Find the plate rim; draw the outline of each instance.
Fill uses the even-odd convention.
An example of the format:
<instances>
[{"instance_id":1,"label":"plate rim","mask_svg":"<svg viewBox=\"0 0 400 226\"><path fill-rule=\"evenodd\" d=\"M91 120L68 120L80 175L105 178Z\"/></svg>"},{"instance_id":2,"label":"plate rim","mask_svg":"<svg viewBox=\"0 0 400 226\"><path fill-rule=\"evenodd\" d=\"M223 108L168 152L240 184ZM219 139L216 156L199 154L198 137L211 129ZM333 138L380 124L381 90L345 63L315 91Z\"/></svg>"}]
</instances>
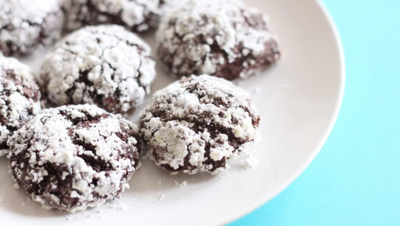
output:
<instances>
[{"instance_id":1,"label":"plate rim","mask_svg":"<svg viewBox=\"0 0 400 226\"><path fill-rule=\"evenodd\" d=\"M346 72L345 59L343 47L339 32L335 23L331 15L321 0L312 0L312 4L316 4L315 6L319 8L323 14L322 17L326 19L330 30L333 31L333 37L335 48L338 52L340 70L338 91L337 96L334 100L335 101L333 110L330 114L327 126L324 130L320 139L316 143L317 145L312 149L310 153L303 161L297 169L282 183L274 188L271 192L265 193L258 199L244 206L242 206L241 211L234 215L227 215L226 218L221 218L217 221L213 222L223 225L226 225L232 223L237 220L240 219L264 205L270 201L283 191L297 179L302 174L315 158L324 146L332 131L335 125L339 115L343 101L345 89Z\"/></svg>"},{"instance_id":2,"label":"plate rim","mask_svg":"<svg viewBox=\"0 0 400 226\"><path fill-rule=\"evenodd\" d=\"M346 72L345 57L344 53L342 40L339 31L333 18L324 3L320 0L314 0L319 8L321 9L324 15L328 21L330 27L333 31L337 49L339 50L340 64L340 82L339 93L334 109L333 113L326 130L324 132L322 137L312 152L305 160L301 166L283 183L279 186L274 189L275 190L265 197L262 197L257 201L252 204L247 206L243 212L239 215L232 219L228 219L223 222L223 226L229 224L244 217L262 206L266 204L286 189L290 185L305 171L321 150L325 144L331 133L335 125L339 115L342 105L345 91L346 77Z\"/></svg>"}]
</instances>

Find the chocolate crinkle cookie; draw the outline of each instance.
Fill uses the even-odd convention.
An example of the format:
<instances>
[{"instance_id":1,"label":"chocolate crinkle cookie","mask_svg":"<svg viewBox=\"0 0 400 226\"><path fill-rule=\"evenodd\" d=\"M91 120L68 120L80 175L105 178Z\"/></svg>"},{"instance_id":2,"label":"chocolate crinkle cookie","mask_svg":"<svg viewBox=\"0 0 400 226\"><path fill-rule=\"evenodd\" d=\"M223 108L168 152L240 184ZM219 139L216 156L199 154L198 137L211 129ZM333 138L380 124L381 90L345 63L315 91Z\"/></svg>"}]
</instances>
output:
<instances>
[{"instance_id":1,"label":"chocolate crinkle cookie","mask_svg":"<svg viewBox=\"0 0 400 226\"><path fill-rule=\"evenodd\" d=\"M125 113L135 108L142 103L146 94L150 92L150 85L154 79L156 74L155 69L155 63L150 56L151 50L149 46L137 36L120 26L114 25L102 25L98 26L91 26L83 28L69 35L56 45L53 51L47 56L43 65L39 82L50 103L57 105L78 104L94 104L111 112Z\"/></svg>"},{"instance_id":2,"label":"chocolate crinkle cookie","mask_svg":"<svg viewBox=\"0 0 400 226\"><path fill-rule=\"evenodd\" d=\"M258 138L259 115L248 97L247 93L227 80L206 75L197 76L185 77L154 94L152 101L141 115L140 124L140 136L148 151L148 155L157 165L174 173L182 172L192 174L203 172L208 172L212 174L217 174L228 168L228 160L233 157L248 154L248 148Z\"/></svg>"},{"instance_id":3,"label":"chocolate crinkle cookie","mask_svg":"<svg viewBox=\"0 0 400 226\"><path fill-rule=\"evenodd\" d=\"M61 9L61 4L60 0L0 0L0 50L5 56L29 54L40 46L46 46L51 44L61 36L64 20L64 15Z\"/></svg>"},{"instance_id":4,"label":"chocolate crinkle cookie","mask_svg":"<svg viewBox=\"0 0 400 226\"><path fill-rule=\"evenodd\" d=\"M35 77L28 66L18 61L17 59L4 57L0 52L0 157L8 152L7 140L13 133L13 132L21 127L29 120L40 111L40 93L38 85L36 84Z\"/></svg>"},{"instance_id":5,"label":"chocolate crinkle cookie","mask_svg":"<svg viewBox=\"0 0 400 226\"><path fill-rule=\"evenodd\" d=\"M167 70L178 76L187 76L193 74L199 75L204 73L231 80L239 78L246 78L274 63L280 58L280 53L277 42L269 27L268 21L265 15L253 9L244 8L241 2L230 0L219 0L221 1L210 0L198 1L192 0L180 7L175 8L165 15L161 23L157 35L158 54L162 63L164 64Z\"/></svg>"},{"instance_id":6,"label":"chocolate crinkle cookie","mask_svg":"<svg viewBox=\"0 0 400 226\"><path fill-rule=\"evenodd\" d=\"M66 29L71 31L86 25L113 24L121 25L134 32L144 32L158 26L161 16L168 6L178 0L69 0L64 2L63 7L66 13Z\"/></svg>"},{"instance_id":7,"label":"chocolate crinkle cookie","mask_svg":"<svg viewBox=\"0 0 400 226\"><path fill-rule=\"evenodd\" d=\"M119 196L121 192L129 187L129 181L139 165L138 157L139 153L137 142L137 126L126 120L119 115L113 115L93 105L72 105L44 110L16 132L8 141L11 150L8 155L12 174L17 183L21 187L31 196L34 201L41 203L44 208L63 210L73 212L100 205Z\"/></svg>"}]
</instances>

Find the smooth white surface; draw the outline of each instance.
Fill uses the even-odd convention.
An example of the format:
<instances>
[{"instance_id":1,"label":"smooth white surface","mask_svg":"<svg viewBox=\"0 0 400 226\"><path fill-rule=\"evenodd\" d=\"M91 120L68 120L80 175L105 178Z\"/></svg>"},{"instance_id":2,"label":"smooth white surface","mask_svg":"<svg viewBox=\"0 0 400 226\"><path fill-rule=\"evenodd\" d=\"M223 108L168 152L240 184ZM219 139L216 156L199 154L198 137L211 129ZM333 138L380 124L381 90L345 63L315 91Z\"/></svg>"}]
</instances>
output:
<instances>
[{"instance_id":1,"label":"smooth white surface","mask_svg":"<svg viewBox=\"0 0 400 226\"><path fill-rule=\"evenodd\" d=\"M249 170L243 170L239 161L233 163L230 171L218 176L204 174L192 176L184 175L171 176L148 160L142 160L143 165L130 183L131 189L122 194L122 198L98 208L72 215L41 209L39 205L28 201L24 191L13 189L14 182L8 173L7 159L0 159L0 213L1 225L114 225L118 224L139 225L218 225L227 223L240 217L266 202L276 195L294 180L309 164L325 142L335 122L340 106L344 89L344 61L340 43L335 29L325 11L316 0L247 0L248 5L254 6L269 14L273 29L279 36L283 54L282 60L274 67L261 74L237 83L251 92L255 102L261 113L261 141L254 146L254 158L257 158L257 164ZM155 83L152 87L154 91L166 86L172 79L158 69L158 76ZM37 73L45 51L36 54L23 61L30 64ZM151 45L155 42L149 34L146 39ZM187 186L176 185L175 181L180 184L186 180ZM131 120L137 120L134 114Z\"/></svg>"}]
</instances>

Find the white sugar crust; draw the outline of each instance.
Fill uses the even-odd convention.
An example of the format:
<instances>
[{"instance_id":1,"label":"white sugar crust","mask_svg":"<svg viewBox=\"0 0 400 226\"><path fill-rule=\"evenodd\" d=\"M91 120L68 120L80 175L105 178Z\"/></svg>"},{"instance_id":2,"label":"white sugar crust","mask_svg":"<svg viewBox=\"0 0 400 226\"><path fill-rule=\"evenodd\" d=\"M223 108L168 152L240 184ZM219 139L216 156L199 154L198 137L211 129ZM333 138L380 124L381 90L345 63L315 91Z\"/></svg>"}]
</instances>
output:
<instances>
[{"instance_id":1,"label":"white sugar crust","mask_svg":"<svg viewBox=\"0 0 400 226\"><path fill-rule=\"evenodd\" d=\"M23 188L29 192L33 200L42 204L44 208L49 209L53 208L73 212L100 205L119 196L120 193L129 187L128 182L135 171L135 167L138 163L138 152L136 136L137 126L126 120L122 116L110 114L94 105L73 105L44 110L20 129L9 139L8 144L11 148L9 155L11 168L14 178ZM93 162L97 163L106 169L94 167Z\"/></svg>"},{"instance_id":2,"label":"white sugar crust","mask_svg":"<svg viewBox=\"0 0 400 226\"><path fill-rule=\"evenodd\" d=\"M140 133L146 145L149 157L153 159L157 165L192 174L202 172L219 173L228 168L228 164L219 167L218 164L235 156L247 154L249 146L257 139L259 115L250 101L247 93L226 80L206 75L194 76L173 83L167 87L155 93L151 102L141 115Z\"/></svg>"},{"instance_id":3,"label":"white sugar crust","mask_svg":"<svg viewBox=\"0 0 400 226\"><path fill-rule=\"evenodd\" d=\"M138 32L144 32L156 26L160 17L163 12L164 6L160 0L68 0L70 1L65 1L63 6L67 13L67 30L74 30L86 25L85 22L91 20L91 24L94 25L94 23L100 24L112 22L126 27L129 29L133 29ZM171 0L167 1L168 4ZM93 19L93 15L95 15Z\"/></svg>"},{"instance_id":4,"label":"white sugar crust","mask_svg":"<svg viewBox=\"0 0 400 226\"><path fill-rule=\"evenodd\" d=\"M0 53L0 118L2 119L0 122L0 145L6 144L7 140L12 134L14 130L20 128L25 122L29 120L41 110L39 100L40 96L39 89L37 85L33 74L28 66L18 61L17 59L5 57ZM0 149L0 157L8 152L8 148ZM37 99L28 92L29 89L38 94Z\"/></svg>"},{"instance_id":5,"label":"white sugar crust","mask_svg":"<svg viewBox=\"0 0 400 226\"><path fill-rule=\"evenodd\" d=\"M47 90L48 99L56 105L75 104L95 104L112 112L126 112L135 108L142 103L146 94L150 92L150 85L153 81L156 75L155 68L155 63L150 57L151 49L144 41L134 34L117 25L102 25L86 27L74 32L66 37L57 44L52 52L47 56L42 68L40 82L43 87Z\"/></svg>"},{"instance_id":6,"label":"white sugar crust","mask_svg":"<svg viewBox=\"0 0 400 226\"><path fill-rule=\"evenodd\" d=\"M60 0L0 0L0 48L6 56L15 52L15 54L26 54L31 52L40 45L50 45L61 36L62 29L64 20L64 16L61 10L60 4Z\"/></svg>"},{"instance_id":7,"label":"white sugar crust","mask_svg":"<svg viewBox=\"0 0 400 226\"><path fill-rule=\"evenodd\" d=\"M266 55L264 61L271 63L275 62L279 57L279 53L273 54L271 49L276 41L273 36L269 28L269 23L267 17L256 10L245 8L240 1L228 0L190 0L183 4L170 10L164 17L157 32L157 43L160 60L167 65L167 69L180 76L187 76L193 73L203 74L218 75L222 66L232 64L239 59L241 59L243 68L239 76L245 78L252 74L257 70L261 69L261 66L256 66L258 57ZM253 17L257 17L257 23Z\"/></svg>"}]
</instances>

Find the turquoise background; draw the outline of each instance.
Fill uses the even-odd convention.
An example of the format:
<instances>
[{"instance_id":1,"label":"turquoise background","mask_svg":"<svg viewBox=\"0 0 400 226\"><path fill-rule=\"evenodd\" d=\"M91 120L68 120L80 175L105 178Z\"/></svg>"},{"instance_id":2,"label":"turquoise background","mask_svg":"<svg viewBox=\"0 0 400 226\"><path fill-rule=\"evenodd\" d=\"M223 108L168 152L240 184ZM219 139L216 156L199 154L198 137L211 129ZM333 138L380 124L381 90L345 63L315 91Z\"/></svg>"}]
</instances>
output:
<instances>
[{"instance_id":1,"label":"turquoise background","mask_svg":"<svg viewBox=\"0 0 400 226\"><path fill-rule=\"evenodd\" d=\"M230 226L249 225L309 226L313 225L330 226L358 226L380 225L385 226L400 225L400 0L322 0L336 23L342 40L346 61L346 86L343 104L336 124L327 142L316 158L302 175L284 191L272 200L255 211L231 224Z\"/></svg>"}]
</instances>

